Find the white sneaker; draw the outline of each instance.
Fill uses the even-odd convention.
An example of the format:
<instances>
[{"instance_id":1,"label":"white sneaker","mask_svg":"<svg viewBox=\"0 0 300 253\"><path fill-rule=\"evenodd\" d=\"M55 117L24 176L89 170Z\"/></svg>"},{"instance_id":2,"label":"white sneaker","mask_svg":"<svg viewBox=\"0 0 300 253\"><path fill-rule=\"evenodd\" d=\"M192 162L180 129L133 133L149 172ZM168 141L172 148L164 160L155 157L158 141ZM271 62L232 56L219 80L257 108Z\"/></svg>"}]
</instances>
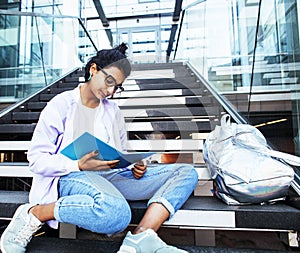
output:
<instances>
[{"instance_id":1,"label":"white sneaker","mask_svg":"<svg viewBox=\"0 0 300 253\"><path fill-rule=\"evenodd\" d=\"M147 229L147 230L141 233L133 235L131 232L128 232L118 252L119 253L188 253L187 251L179 249L175 247L167 245L166 243L161 240L155 232L151 229Z\"/></svg>"},{"instance_id":2,"label":"white sneaker","mask_svg":"<svg viewBox=\"0 0 300 253\"><path fill-rule=\"evenodd\" d=\"M23 253L26 251L26 247L35 232L39 230L43 224L43 223L38 220L32 213L28 213L29 209L34 205L29 204L25 204L18 207L10 223L3 233L1 237L1 249L2 253Z\"/></svg>"}]
</instances>

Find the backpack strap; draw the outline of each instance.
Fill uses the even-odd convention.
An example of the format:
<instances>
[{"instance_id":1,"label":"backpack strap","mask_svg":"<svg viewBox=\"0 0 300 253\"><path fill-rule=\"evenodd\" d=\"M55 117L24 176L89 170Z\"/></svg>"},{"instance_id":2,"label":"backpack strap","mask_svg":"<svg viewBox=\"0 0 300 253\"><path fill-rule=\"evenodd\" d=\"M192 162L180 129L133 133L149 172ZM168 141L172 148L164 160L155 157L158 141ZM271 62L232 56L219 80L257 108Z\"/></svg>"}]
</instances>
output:
<instances>
[{"instance_id":1,"label":"backpack strap","mask_svg":"<svg viewBox=\"0 0 300 253\"><path fill-rule=\"evenodd\" d=\"M269 155L276 158L282 159L289 164L295 166L300 166L300 157L286 153L274 150L269 149L265 149L261 151L263 152L262 153Z\"/></svg>"},{"instance_id":2,"label":"backpack strap","mask_svg":"<svg viewBox=\"0 0 300 253\"><path fill-rule=\"evenodd\" d=\"M251 146L246 143L239 143L246 148L251 149L255 151L263 154L268 155L272 157L281 159L285 161L287 163L294 166L300 166L300 157L286 153L274 150L271 149L267 147L263 148L256 148ZM226 114L221 117L221 126L224 126L225 128L231 124L230 122L230 118L231 118L229 114Z\"/></svg>"},{"instance_id":3,"label":"backpack strap","mask_svg":"<svg viewBox=\"0 0 300 253\"><path fill-rule=\"evenodd\" d=\"M230 121L231 118L229 114L226 114L222 116L221 119L221 124L222 128L224 126L229 126L231 124Z\"/></svg>"}]
</instances>

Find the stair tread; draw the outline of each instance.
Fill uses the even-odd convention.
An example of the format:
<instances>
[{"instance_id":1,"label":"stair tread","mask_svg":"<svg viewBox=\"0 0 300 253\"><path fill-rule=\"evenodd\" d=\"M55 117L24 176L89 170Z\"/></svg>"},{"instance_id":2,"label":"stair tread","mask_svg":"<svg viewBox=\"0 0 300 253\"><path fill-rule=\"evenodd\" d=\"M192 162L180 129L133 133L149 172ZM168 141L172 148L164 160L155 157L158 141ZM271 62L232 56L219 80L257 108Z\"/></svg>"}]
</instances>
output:
<instances>
[{"instance_id":1,"label":"stair tread","mask_svg":"<svg viewBox=\"0 0 300 253\"><path fill-rule=\"evenodd\" d=\"M125 118L129 115L128 117L146 117L144 116L153 117L165 117L184 116L188 118L188 117L199 116L206 116L212 113L210 112L216 111L214 107L192 107L188 108L188 107L181 108L171 107L172 108L167 108L147 109L143 108L135 109L123 109L122 111ZM35 112L22 111L18 112L13 112L12 116L12 120L36 120L40 117L40 112Z\"/></svg>"},{"instance_id":2,"label":"stair tread","mask_svg":"<svg viewBox=\"0 0 300 253\"><path fill-rule=\"evenodd\" d=\"M7 124L0 124L0 132L1 134L6 133L32 133L36 125L35 123L25 124L26 123L18 124L14 124L11 123Z\"/></svg>"},{"instance_id":3,"label":"stair tread","mask_svg":"<svg viewBox=\"0 0 300 253\"><path fill-rule=\"evenodd\" d=\"M206 121L202 122L182 121L173 122L175 121L155 121L153 122L132 122L126 123L128 132L136 131L137 132L151 132L158 131L163 133L167 132L190 131L196 132L201 131L211 131L211 126L210 122ZM27 134L33 133L34 129L35 129L36 125L35 123L31 123L25 124L26 123L18 124L9 123L7 124L0 124L0 134L13 133L29 133Z\"/></svg>"},{"instance_id":4,"label":"stair tread","mask_svg":"<svg viewBox=\"0 0 300 253\"><path fill-rule=\"evenodd\" d=\"M191 196L182 207L167 224L172 225L176 224L184 227L184 225L175 223L177 222L175 215L179 214L182 223L192 222L195 227L208 226L217 226L218 224L222 227L225 222L229 222L224 218L228 217L232 217L234 223L226 228L243 228L264 229L293 230L300 231L300 210L288 205L283 202L279 202L275 204L257 205L231 206L227 205L223 202L215 197L199 196ZM28 192L16 191L0 191L0 217L11 217L16 209L20 204L28 202ZM129 201L132 211L132 223L135 224L139 222L146 210L147 205L147 201ZM206 222L201 225L202 220Z\"/></svg>"},{"instance_id":5,"label":"stair tread","mask_svg":"<svg viewBox=\"0 0 300 253\"><path fill-rule=\"evenodd\" d=\"M170 77L145 78L141 75L134 80L134 76L129 77L124 86L127 91L119 101L132 97L124 103L120 103L121 110L128 113L127 124L130 124L130 118L134 121L131 127L138 126L135 130L129 130L130 134L147 130L151 132L155 131L164 132L168 136L179 130L183 132L210 132L218 122L217 118L222 109L209 94L206 87L196 80L182 63L173 63L169 64L141 64L131 66L137 77L140 72L165 69ZM190 227L215 229L219 227L229 229L256 229L293 230L300 231L299 210L290 206L283 202L272 205L228 206L215 197L205 197L191 196L170 221L164 224L181 228ZM118 242L91 241L51 238L44 238L34 238L28 247L28 252L116 252L119 246ZM14 112L11 119L23 123L37 120L40 112L51 98L62 91L73 89L82 81L83 71L77 71L76 74L72 74L48 88L24 104L24 108L33 112ZM28 192L10 191L0 191L0 218L10 218L20 204L28 202ZM14 137L21 136L20 140L25 140L24 136L30 137L36 124L0 124L0 131L4 140L11 132ZM134 95L135 91L143 101L143 91L149 97L160 97L162 101L171 96L185 100L184 102L167 104L161 103L149 106L150 102L136 104L137 99ZM186 246L185 249L191 252L255 252L255 250L221 249L214 247L192 247ZM132 223L138 223L146 209L146 201L130 202L133 215ZM173 91L163 96L152 95L156 92L163 92L167 90ZM143 123L149 123L152 128L142 130ZM25 168L27 164L14 163L14 166ZM191 117L207 121L190 122ZM137 111L142 112L143 116L132 114ZM180 89L181 94L175 94L175 89ZM12 165L3 163L4 168ZM43 101L38 101L40 96ZM168 121L173 118L174 122ZM189 97L195 95L199 97Z\"/></svg>"},{"instance_id":6,"label":"stair tread","mask_svg":"<svg viewBox=\"0 0 300 253\"><path fill-rule=\"evenodd\" d=\"M195 226L205 226L212 227L218 226L231 228L272 229L278 229L295 230L299 231L300 227L300 218L299 220L300 210L291 206L290 206L283 202L279 202L275 204L257 205L229 206L216 197L198 196L191 196L177 213L180 214L180 224L170 222L170 225L175 225L188 226L188 221ZM130 202L133 214L133 223L137 223L142 217L146 209L146 202L140 201L135 202ZM233 219L232 223L228 222L224 222L224 219L228 219L228 217Z\"/></svg>"},{"instance_id":7,"label":"stair tread","mask_svg":"<svg viewBox=\"0 0 300 253\"><path fill-rule=\"evenodd\" d=\"M65 253L88 253L92 252L103 253L116 253L121 245L121 242L115 241L88 240L86 239L65 239L50 237L37 237L32 239L27 248L26 252L31 253L45 253L43 252L52 253L58 253L56 252ZM210 253L217 252L228 253L238 253L257 252L257 249L248 249L226 248L216 247L194 246L187 246L178 244L177 247L185 250L191 253ZM281 252L279 251L267 251L270 252Z\"/></svg>"}]
</instances>

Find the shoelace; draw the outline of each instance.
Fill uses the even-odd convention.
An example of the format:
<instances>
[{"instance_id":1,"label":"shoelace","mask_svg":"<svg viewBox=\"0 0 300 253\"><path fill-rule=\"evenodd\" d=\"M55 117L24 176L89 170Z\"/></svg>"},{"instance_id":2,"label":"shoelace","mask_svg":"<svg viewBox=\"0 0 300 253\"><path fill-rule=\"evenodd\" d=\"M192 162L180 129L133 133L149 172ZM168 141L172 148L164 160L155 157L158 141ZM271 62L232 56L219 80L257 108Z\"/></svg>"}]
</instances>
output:
<instances>
[{"instance_id":1,"label":"shoelace","mask_svg":"<svg viewBox=\"0 0 300 253\"><path fill-rule=\"evenodd\" d=\"M41 227L29 223L25 223L27 224L18 232L14 238L14 241L23 246L24 247L26 247L34 233Z\"/></svg>"}]
</instances>

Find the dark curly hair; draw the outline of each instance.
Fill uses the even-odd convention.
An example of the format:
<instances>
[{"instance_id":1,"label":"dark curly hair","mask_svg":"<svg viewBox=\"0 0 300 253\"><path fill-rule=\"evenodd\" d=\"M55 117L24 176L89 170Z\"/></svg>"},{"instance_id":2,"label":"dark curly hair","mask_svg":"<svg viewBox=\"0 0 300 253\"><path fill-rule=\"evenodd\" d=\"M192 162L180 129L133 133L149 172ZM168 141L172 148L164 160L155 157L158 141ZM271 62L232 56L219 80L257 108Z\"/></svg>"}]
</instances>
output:
<instances>
[{"instance_id":1,"label":"dark curly hair","mask_svg":"<svg viewBox=\"0 0 300 253\"><path fill-rule=\"evenodd\" d=\"M105 49L98 51L96 55L91 58L90 58L85 67L85 73L84 77L86 82L87 82L90 75L90 68L93 63L94 63L99 67L101 68L110 67L114 66L121 70L125 77L129 76L131 72L131 65L126 55L126 51L128 48L126 44L125 43L121 43L121 44L111 49Z\"/></svg>"}]
</instances>

